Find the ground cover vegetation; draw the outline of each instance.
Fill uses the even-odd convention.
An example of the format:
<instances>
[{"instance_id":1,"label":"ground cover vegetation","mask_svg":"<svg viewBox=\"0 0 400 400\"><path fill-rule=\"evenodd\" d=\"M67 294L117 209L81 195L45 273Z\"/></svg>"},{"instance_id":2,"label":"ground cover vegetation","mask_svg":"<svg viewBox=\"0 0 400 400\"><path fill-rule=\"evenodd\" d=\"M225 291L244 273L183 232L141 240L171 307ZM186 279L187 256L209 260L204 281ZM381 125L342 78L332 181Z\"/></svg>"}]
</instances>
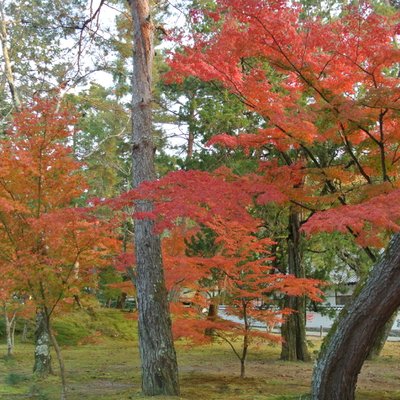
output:
<instances>
[{"instance_id":1,"label":"ground cover vegetation","mask_svg":"<svg viewBox=\"0 0 400 400\"><path fill-rule=\"evenodd\" d=\"M399 242L398 232L399 94L398 5L394 2L298 2L251 0L192 1L151 5L147 0L127 2L40 2L30 14L26 2L3 2L0 8L3 80L0 150L0 292L7 356L4 366L16 366L30 345L15 346L15 335L21 333L21 341L34 341L34 374L40 380L53 373L50 346L55 349L61 377L61 399L74 398L74 380L63 357L62 345L85 343L84 351L102 352L112 341L96 344L102 337L125 336L121 315L137 318L139 333L131 336L138 341L141 364L141 388L132 389L145 395L187 396L189 355L200 356L199 344L208 352L230 349L240 364L239 377L246 377L246 362L260 359L251 348L278 342L281 361L309 361L314 357L305 336L306 307L319 308L327 283L335 273L345 279L350 272L360 281L353 303L344 310L321 350L313 374L311 399L354 399L359 371L367 357L379 356L398 306ZM37 383L18 370L9 374L7 385L39 397L49 381L57 392L53 376ZM292 393L278 393L268 384L251 398L309 394L310 364L301 364L307 373L307 389L294 388ZM220 391L248 395L232 377L208 377L225 383ZM178 12L189 16L181 30L164 28ZM112 79L109 88L90 80L93 72L107 72ZM185 140L168 148L168 130L181 130ZM99 303L138 311L107 314L97 308ZM226 314L242 319L240 323L221 318L217 310L224 303ZM182 359L180 388L174 340L178 342L178 360ZM114 23L103 19L106 9L116 14ZM253 329L256 321L266 323L266 331ZM270 332L280 324L282 338ZM132 391L130 384L121 383L120 390ZM168 42L170 51L154 46ZM74 314L86 322L76 325ZM218 388L211 384L210 399Z\"/></svg>"},{"instance_id":2,"label":"ground cover vegetation","mask_svg":"<svg viewBox=\"0 0 400 400\"><path fill-rule=\"evenodd\" d=\"M141 392L139 355L137 347L132 345L137 339L137 331L135 319L126 319L125 313L117 310L107 310L101 309L96 312L96 319L81 311L55 320L54 324L59 342L63 347L69 390L67 396L73 400L81 398L94 399L146 399ZM239 378L238 363L228 345L221 342L211 344L193 347L189 352L185 343L177 343L177 355L180 368L181 398L188 400L198 396L209 399L227 400L233 398L243 399L292 400L304 399L309 393L313 363L286 362L279 359L280 351L280 344L263 344L254 352L250 352L247 367L247 379ZM32 376L30 358L33 351L32 343L20 343L18 340L14 359L1 358L0 363L0 398L40 398L50 400L59 398L58 377L52 376L46 379L37 379ZM396 343L390 342L386 345L380 358L366 363L360 375L356 399L395 399L399 397L398 368L399 349ZM321 339L309 337L310 350L312 354L317 351ZM3 353L7 350L3 343L0 349ZM160 396L161 399L173 399L169 396ZM86 333L82 337L82 329Z\"/></svg>"}]
</instances>

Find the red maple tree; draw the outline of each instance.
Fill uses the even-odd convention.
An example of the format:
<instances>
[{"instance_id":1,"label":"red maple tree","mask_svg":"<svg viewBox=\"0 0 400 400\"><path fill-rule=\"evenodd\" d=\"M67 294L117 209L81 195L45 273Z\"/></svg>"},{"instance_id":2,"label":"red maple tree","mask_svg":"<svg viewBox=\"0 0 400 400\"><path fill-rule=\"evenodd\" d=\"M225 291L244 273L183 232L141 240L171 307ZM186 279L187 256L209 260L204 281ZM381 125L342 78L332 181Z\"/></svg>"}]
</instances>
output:
<instances>
[{"instance_id":1,"label":"red maple tree","mask_svg":"<svg viewBox=\"0 0 400 400\"><path fill-rule=\"evenodd\" d=\"M76 119L65 107L58 108L56 101L37 99L32 105L15 114L10 128L0 142L0 271L12 281L11 287L19 297L29 296L35 304L37 317L36 338L41 343L35 354L35 370L46 375L50 369L49 351L43 352L43 346L50 339L54 346L62 368L63 388L65 386L61 354L51 327L51 321L56 311L67 308L89 288L96 286L96 273L102 266L110 263L109 257L116 249L112 230L87 209L76 207L85 194L86 184L81 171L81 165L73 158L70 143Z\"/></svg>"},{"instance_id":2,"label":"red maple tree","mask_svg":"<svg viewBox=\"0 0 400 400\"><path fill-rule=\"evenodd\" d=\"M164 258L166 276L174 318L173 327L176 339L181 337L202 343L217 337L228 342L240 362L241 368L240 376L245 377L245 363L250 346L265 341L280 342L280 336L271 332L273 328L283 322L284 318L293 311L289 309L281 309L275 297L284 294L294 296L306 295L316 301L320 301L320 290L321 282L309 279L299 279L291 275L282 274L270 265L271 258L268 249L272 243L269 238L261 239L241 225L239 221L225 221L214 215L206 225L215 232L218 249L212 257L188 255L187 242L184 237L177 234L178 228L167 238L163 240ZM225 315L218 316L218 306L223 302ZM239 350L235 345L236 338L243 338ZM217 308L214 312L209 312L211 305ZM186 235L193 234L193 228L186 232Z\"/></svg>"},{"instance_id":3,"label":"red maple tree","mask_svg":"<svg viewBox=\"0 0 400 400\"><path fill-rule=\"evenodd\" d=\"M310 232L322 230L347 232L358 242L372 259L376 259L369 246L383 248L391 232L399 230L399 216L396 198L398 193L399 171L399 141L398 118L399 102L398 67L400 52L395 44L398 31L398 14L387 16L378 15L366 1L355 7L344 8L340 17L327 21L316 18L304 18L300 4L281 0L219 0L215 11L196 10L192 14L198 19L207 18L216 22L207 32L197 32L189 38L189 45L174 54L170 61L171 71L167 78L179 82L187 76L195 76L205 81L214 81L226 88L263 119L258 134L221 135L211 141L233 148L239 146L246 150L257 149L265 151L269 159L276 158L276 162L261 163L265 181L273 184L288 181L277 187L293 206L308 214L309 222L303 228ZM357 364L353 355L341 358L342 369L333 361L336 356L332 346L329 360L318 370L327 374L315 380L313 399L354 398L356 377L362 364L365 349L353 343L357 357ZM349 335L339 338L340 332L335 336L345 350ZM374 334L375 326L361 332L364 338ZM361 323L355 319L348 315L347 322L355 327ZM297 183L291 180L293 173L298 175ZM373 302L369 302L369 312L374 312ZM387 313L395 308L388 306Z\"/></svg>"},{"instance_id":4,"label":"red maple tree","mask_svg":"<svg viewBox=\"0 0 400 400\"><path fill-rule=\"evenodd\" d=\"M191 74L205 81L213 80L224 86L243 101L251 111L265 119L257 134L219 135L210 142L234 148L255 149L275 149L276 161L284 155L291 157L296 149L301 155L284 167L278 161L260 163L265 175L290 201L304 206L307 210L322 211L338 206L359 205L351 212L360 215L357 222L354 218L342 219L342 227L350 228L360 244L382 246L376 239L378 230L360 229L366 225L359 223L369 212L370 199L374 198L381 212L389 205L384 202L385 195L397 188L399 152L399 135L397 114L399 93L396 65L400 60L400 51L392 44L397 25L396 16L387 17L376 14L368 4L364 3L357 9L348 9L342 17L327 23L317 19L301 19L301 6L297 3L288 6L285 1L277 0L266 3L258 0L220 0L214 13L196 9L194 16L205 15L218 21L210 34L197 33L190 38L193 44L174 54L170 61L171 70L167 75L167 80L180 81ZM376 211L368 220L375 227L392 229L396 225L397 213L384 212L385 218L379 218ZM309 229L331 229L330 222L337 226L337 216L334 212L318 219ZM333 151L329 158L321 150L321 145ZM295 173L295 181L282 185L280 181L291 179ZM350 207L340 209L342 214L350 213Z\"/></svg>"},{"instance_id":5,"label":"red maple tree","mask_svg":"<svg viewBox=\"0 0 400 400\"><path fill-rule=\"evenodd\" d=\"M251 214L257 201L285 201L286 197L268 182L257 179L258 175L241 177L224 168L210 173L199 171L177 171L155 182L145 183L135 190L125 194L112 203L116 208L131 204L133 200L147 198L155 205L151 213L136 213L136 218L150 218L156 220L156 228L166 236L163 240L163 255L167 286L174 319L173 326L176 338L185 337L195 342L203 342L210 339L206 332L211 332L230 343L241 364L241 376L245 375L245 361L250 343L258 339L280 341L279 337L267 331L253 329L255 324L263 322L269 326L282 322L283 315L288 315L292 310L281 310L272 295L283 294L294 296L306 295L319 302L321 281L302 279L282 273L272 266L269 248L274 242L260 232L261 220ZM192 236L205 228L214 231L216 250L214 254L188 254L187 244ZM223 295L227 303L226 313L240 317L244 322L235 322L202 313L213 304L217 307L219 300L215 298ZM234 348L231 338L243 337L241 351ZM270 304L270 310L256 309L256 303L262 300L264 304Z\"/></svg>"}]
</instances>

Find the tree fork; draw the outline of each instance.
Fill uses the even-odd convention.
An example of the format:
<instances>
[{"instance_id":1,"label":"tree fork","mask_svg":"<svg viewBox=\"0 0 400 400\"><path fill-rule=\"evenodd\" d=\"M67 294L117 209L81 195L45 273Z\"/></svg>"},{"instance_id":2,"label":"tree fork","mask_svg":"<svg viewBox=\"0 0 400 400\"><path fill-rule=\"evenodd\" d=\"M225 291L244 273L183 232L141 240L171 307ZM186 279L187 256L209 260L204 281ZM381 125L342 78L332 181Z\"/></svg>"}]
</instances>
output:
<instances>
[{"instance_id":1,"label":"tree fork","mask_svg":"<svg viewBox=\"0 0 400 400\"><path fill-rule=\"evenodd\" d=\"M142 389L144 394L149 396L160 395L179 395L178 368L172 335L168 301L164 278L161 251L160 237L154 233L154 224L152 220L146 219L137 219L134 226L135 238L136 266L135 282L137 293L139 316L139 345L142 367ZM132 89L132 129L133 188L137 188L142 182L154 180L156 176L154 165L154 146L152 138L152 117L151 102L152 68L154 52L153 45L154 26L151 21L150 9L148 0L129 0L133 23L134 33L134 43ZM153 207L150 201L137 201L134 208L138 212L150 212Z\"/></svg>"},{"instance_id":2,"label":"tree fork","mask_svg":"<svg viewBox=\"0 0 400 400\"><path fill-rule=\"evenodd\" d=\"M376 337L400 305L400 298L398 294L400 290L400 234L396 234L392 239L383 257L375 266L360 293L349 307L348 312L339 322L336 330L329 341L321 352L313 375L311 400L355 400L355 391L358 375L366 358L370 352Z\"/></svg>"}]
</instances>

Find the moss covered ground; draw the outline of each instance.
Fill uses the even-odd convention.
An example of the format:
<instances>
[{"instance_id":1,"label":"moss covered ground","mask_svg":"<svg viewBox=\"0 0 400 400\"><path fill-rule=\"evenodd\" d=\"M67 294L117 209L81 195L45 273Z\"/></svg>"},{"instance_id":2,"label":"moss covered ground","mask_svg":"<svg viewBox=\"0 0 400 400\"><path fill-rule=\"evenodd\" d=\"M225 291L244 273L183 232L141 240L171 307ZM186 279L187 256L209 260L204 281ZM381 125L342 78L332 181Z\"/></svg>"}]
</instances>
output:
<instances>
[{"instance_id":1,"label":"moss covered ground","mask_svg":"<svg viewBox=\"0 0 400 400\"><path fill-rule=\"evenodd\" d=\"M125 318L126 314L113 310L98 310L93 316L82 312L64 317L55 323L59 341L62 345L67 370L68 392L68 400L99 400L104 399L115 400L144 399L140 392L140 370L135 321ZM198 399L223 400L281 400L306 399L309 391L313 363L290 363L279 361L279 346L265 344L250 352L247 367L247 378L239 379L239 363L230 349L225 345L217 343L200 347L190 348L179 342L177 348L180 370L181 388L182 392L181 399L189 400ZM17 343L15 355L12 359L0 358L0 399L32 399L51 400L59 398L59 379L57 375L41 380L32 376L33 343ZM369 400L400 399L400 343L388 343L385 347L382 357L375 361L366 363L360 376L357 400ZM319 339L310 337L311 350L316 352L319 346ZM5 353L5 344L3 339L0 345L0 355ZM173 399L166 397L159 397L160 400ZM54 368L57 372L56 360L54 360Z\"/></svg>"}]
</instances>

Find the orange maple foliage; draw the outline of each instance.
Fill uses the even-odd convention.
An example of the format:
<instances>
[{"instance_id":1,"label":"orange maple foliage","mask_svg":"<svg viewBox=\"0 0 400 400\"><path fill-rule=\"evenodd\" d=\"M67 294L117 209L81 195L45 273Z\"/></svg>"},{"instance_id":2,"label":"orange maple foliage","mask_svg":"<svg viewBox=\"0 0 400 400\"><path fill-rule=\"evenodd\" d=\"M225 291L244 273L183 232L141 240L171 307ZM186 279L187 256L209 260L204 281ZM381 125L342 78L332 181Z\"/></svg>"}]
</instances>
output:
<instances>
[{"instance_id":1,"label":"orange maple foliage","mask_svg":"<svg viewBox=\"0 0 400 400\"><path fill-rule=\"evenodd\" d=\"M292 310L279 308L276 296L283 294L293 296L306 295L316 301L321 301L320 281L308 279L300 279L293 276L280 273L270 265L271 258L268 249L273 242L268 238L257 237L257 222L254 218L252 228L241 224L241 219L227 220L213 213L209 216L207 224L202 223L216 234L215 241L218 250L211 256L188 254L184 234L187 238L195 231L184 226L176 226L163 241L163 255L167 285L170 295L171 309L174 316L173 329L175 337L188 339L193 343L203 343L216 336L228 342L243 365L241 375L244 376L244 365L249 347L261 341L280 341L280 336L271 332L274 326L281 324L283 319ZM223 319L219 316L217 311L211 316L206 312L212 304L217 310L223 298L225 306ZM238 337L242 338L241 350L237 349L233 343ZM259 325L264 325L264 329L257 329ZM205 335L211 331L213 335ZM247 212L244 207L243 214Z\"/></svg>"},{"instance_id":2,"label":"orange maple foliage","mask_svg":"<svg viewBox=\"0 0 400 400\"><path fill-rule=\"evenodd\" d=\"M397 30L397 15L390 17L378 15L364 2L357 8L351 8L341 17L329 22L303 18L299 4L282 0L218 0L216 12L197 10L191 14L194 19L206 16L217 21L206 33L196 31L186 43L191 43L171 56L167 80L178 82L191 75L205 81L216 81L238 98L263 121L257 134L220 135L211 139L210 144L242 148L249 153L251 149L270 149L271 160L260 163L259 172L238 177L226 168L209 173L198 171L178 171L152 183L145 183L137 190L120 197L114 206L120 207L140 198L151 199L155 205L153 211L135 217L155 219L159 232L170 231L170 238L164 240L167 281L173 297L179 300L180 288L191 288L195 293L191 303L198 303L197 310L203 307L207 298L201 285L209 276L212 268L219 270L224 279L216 284L232 295L232 304L250 309L253 300L276 291L290 295L317 295L316 283L277 273L268 263L268 241L257 238L261 224L251 213L255 204L278 203L304 210L312 216L307 224L310 231L339 229L351 231L361 245L382 246L376 236L382 231L398 229L399 212L393 198L397 195L399 171L399 144L398 115L400 95L396 67L400 60L400 50L393 46L393 38ZM203 225L216 232L220 250L211 257L185 256L183 238L188 237L194 228ZM193 308L184 311L201 328L223 322L208 320ZM179 334L189 334L189 328L181 329ZM232 307L232 312L242 312L239 307ZM179 304L172 307L184 312ZM331 153L321 151L325 146ZM175 233L183 225L183 232Z\"/></svg>"},{"instance_id":3,"label":"orange maple foliage","mask_svg":"<svg viewBox=\"0 0 400 400\"><path fill-rule=\"evenodd\" d=\"M316 18L302 18L300 3L275 0L266 2L261 0L217 0L217 10L210 14L207 10L194 10L193 15L195 19L205 16L217 21L207 33L195 32L189 39L190 44L172 55L169 62L171 69L165 78L170 81L179 82L187 76L195 76L204 81L215 81L226 88L264 121L257 134L219 135L211 139L210 143L234 148L240 147L247 151L256 148L274 149L270 154L284 160L287 165L284 169L281 163L260 163L264 181L276 186L289 201L312 213L321 212L340 206L337 210L310 218L309 231L338 229L351 231L362 246L370 245L381 247L383 242L376 238L380 233L399 229L397 206L385 198L390 192L398 189L400 132L398 115L400 94L397 69L400 58L400 50L393 45L398 29L399 14L388 17L377 14L366 1L344 11L341 17L327 22ZM372 202L378 207L369 219ZM300 179L301 185L296 184L291 178ZM322 153L322 146L331 151Z\"/></svg>"},{"instance_id":4,"label":"orange maple foliage","mask_svg":"<svg viewBox=\"0 0 400 400\"><path fill-rule=\"evenodd\" d=\"M87 187L80 170L81 165L74 158L69 144L77 118L62 106L59 111L55 100L38 100L15 115L10 128L0 142L0 266L1 274L8 277L7 290L9 294L15 293L19 296L30 295L38 308L45 309L49 318L57 308L68 307L75 297L82 294L82 288L96 287L96 272L104 265L110 264L109 256L116 250L113 233L105 223L97 218L86 209L77 207L74 203L84 194Z\"/></svg>"},{"instance_id":5,"label":"orange maple foliage","mask_svg":"<svg viewBox=\"0 0 400 400\"><path fill-rule=\"evenodd\" d=\"M224 287L243 305L270 288L291 295L314 294L305 281L277 274L263 258L251 258L256 254L268 254L268 244L256 241L258 221L249 213L254 205L275 202L305 210L311 217L308 224L308 231L336 229L350 231L362 246L382 246L376 235L383 231L396 229L399 216L396 204L392 200L398 188L399 145L398 114L400 95L396 67L400 59L400 51L392 45L398 16L386 17L377 14L365 3L349 10L340 18L327 22L316 19L303 19L300 4L279 0L218 0L216 12L197 10L191 13L194 20L206 16L217 21L206 33L196 31L179 52L174 53L169 62L171 69L165 79L178 83L190 75L205 81L215 81L227 89L264 120L257 134L219 135L211 139L210 144L243 149L248 153L253 149L272 149L270 162L260 162L259 172L239 177L226 170L216 171L212 174L196 171L179 171L122 198L122 202L143 197L151 199L155 204L154 211L138 217L156 219L160 233L165 229L175 230L177 222L186 218L215 230L222 250L212 257L183 257L182 240L175 237L165 255L167 276L170 270L175 294L180 292L175 288L180 283L201 292L196 286L216 267L225 278ZM204 303L204 296L195 296L193 302ZM321 145L330 148L331 154L321 152ZM193 316L192 310L186 314Z\"/></svg>"},{"instance_id":6,"label":"orange maple foliage","mask_svg":"<svg viewBox=\"0 0 400 400\"><path fill-rule=\"evenodd\" d=\"M271 328L280 322L291 310L281 310L272 297L281 294L296 296L306 295L316 301L320 301L320 281L309 279L301 279L281 273L271 266L270 246L275 242L262 236L260 230L262 221L254 217L251 212L255 205L255 200L262 195L262 200L283 202L288 199L271 184L263 182L257 175L241 177L225 168L210 173L199 171L180 171L172 173L157 181L144 183L137 189L123 195L111 204L118 208L130 204L134 200L145 198L151 200L154 206L152 212L134 216L141 218L153 218L156 222L156 229L164 234L162 245L167 288L169 292L175 338L187 338L193 343L202 343L212 338L204 333L211 330L216 335L231 343L232 338L243 337L242 352L235 349L235 353L244 363L249 345L259 340L279 341L280 337L265 330L253 329L256 324L262 322ZM211 255L199 254L188 254L187 244L191 237L206 227L215 234L215 253ZM220 302L219 296L226 300L226 313L243 320L235 322L225 318L210 318L204 312L212 303L216 308ZM256 308L256 303L269 304L269 310Z\"/></svg>"}]
</instances>

